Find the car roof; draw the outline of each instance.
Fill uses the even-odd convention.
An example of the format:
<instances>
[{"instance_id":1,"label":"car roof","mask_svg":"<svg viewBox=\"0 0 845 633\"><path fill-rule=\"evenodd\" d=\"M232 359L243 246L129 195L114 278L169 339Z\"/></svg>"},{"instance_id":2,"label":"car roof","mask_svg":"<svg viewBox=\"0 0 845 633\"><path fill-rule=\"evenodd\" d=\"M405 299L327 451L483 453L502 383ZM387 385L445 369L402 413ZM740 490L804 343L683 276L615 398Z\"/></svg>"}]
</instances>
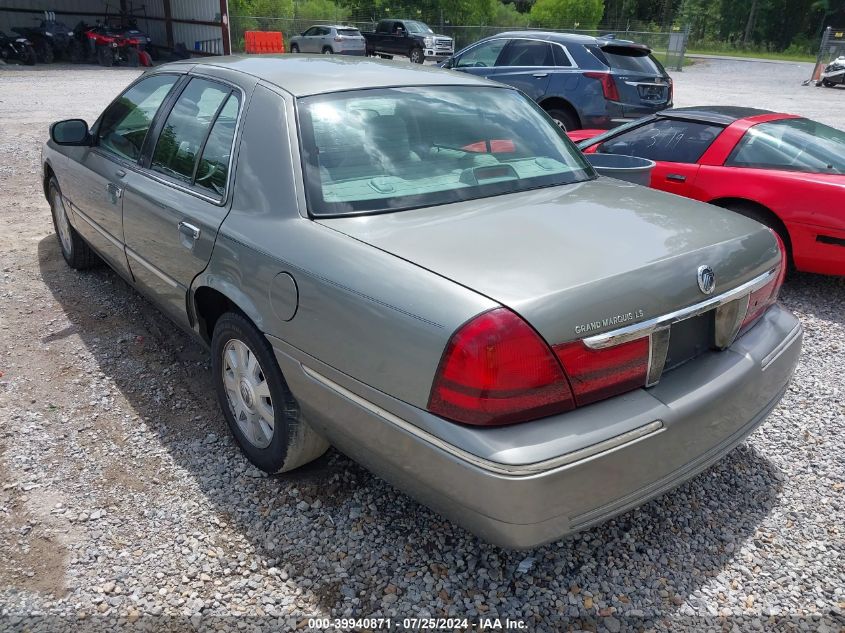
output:
<instances>
[{"instance_id":1,"label":"car roof","mask_svg":"<svg viewBox=\"0 0 845 633\"><path fill-rule=\"evenodd\" d=\"M717 124L727 126L739 120L766 114L776 114L772 111L758 108L732 106L698 106L694 107L675 108L664 110L655 115L659 117L690 120Z\"/></svg>"},{"instance_id":2,"label":"car roof","mask_svg":"<svg viewBox=\"0 0 845 633\"><path fill-rule=\"evenodd\" d=\"M623 47L628 46L640 48L647 47L641 44L631 40L617 38L612 34L597 37L580 34L550 31L528 30L517 30L498 33L489 37L488 39L501 38L529 38L546 40L559 43L570 44L577 44L605 46L618 46Z\"/></svg>"},{"instance_id":3,"label":"car roof","mask_svg":"<svg viewBox=\"0 0 845 633\"><path fill-rule=\"evenodd\" d=\"M465 73L449 71L432 66L428 66L357 57L293 55L240 55L207 57L170 63L157 67L157 71L172 69L188 70L196 66L213 67L244 73L274 85L297 97L358 89L407 86L481 86L511 89L507 86Z\"/></svg>"}]
</instances>

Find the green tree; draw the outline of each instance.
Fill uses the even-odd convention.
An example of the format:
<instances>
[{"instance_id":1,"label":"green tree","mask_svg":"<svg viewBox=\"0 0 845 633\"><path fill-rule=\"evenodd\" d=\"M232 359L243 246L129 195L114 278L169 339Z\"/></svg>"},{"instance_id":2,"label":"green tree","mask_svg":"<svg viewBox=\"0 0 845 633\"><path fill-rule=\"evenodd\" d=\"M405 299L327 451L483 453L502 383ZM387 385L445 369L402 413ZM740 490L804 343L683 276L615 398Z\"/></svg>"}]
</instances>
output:
<instances>
[{"instance_id":1,"label":"green tree","mask_svg":"<svg viewBox=\"0 0 845 633\"><path fill-rule=\"evenodd\" d=\"M566 28L595 29L601 20L604 13L604 0L537 0L530 11L531 24L541 27L550 28Z\"/></svg>"}]
</instances>

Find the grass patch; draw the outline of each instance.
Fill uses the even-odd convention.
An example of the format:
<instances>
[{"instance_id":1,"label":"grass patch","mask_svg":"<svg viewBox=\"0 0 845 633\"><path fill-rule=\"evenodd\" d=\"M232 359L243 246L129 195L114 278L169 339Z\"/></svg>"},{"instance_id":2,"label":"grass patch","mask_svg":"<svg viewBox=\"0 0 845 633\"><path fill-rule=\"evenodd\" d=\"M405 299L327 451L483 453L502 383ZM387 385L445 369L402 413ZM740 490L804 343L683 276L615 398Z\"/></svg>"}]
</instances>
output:
<instances>
[{"instance_id":1,"label":"grass patch","mask_svg":"<svg viewBox=\"0 0 845 633\"><path fill-rule=\"evenodd\" d=\"M719 49L693 48L686 51L687 55L703 54L712 55L719 55L748 58L755 58L786 61L815 63L816 57L809 55L780 53L768 51L740 50L734 49Z\"/></svg>"}]
</instances>

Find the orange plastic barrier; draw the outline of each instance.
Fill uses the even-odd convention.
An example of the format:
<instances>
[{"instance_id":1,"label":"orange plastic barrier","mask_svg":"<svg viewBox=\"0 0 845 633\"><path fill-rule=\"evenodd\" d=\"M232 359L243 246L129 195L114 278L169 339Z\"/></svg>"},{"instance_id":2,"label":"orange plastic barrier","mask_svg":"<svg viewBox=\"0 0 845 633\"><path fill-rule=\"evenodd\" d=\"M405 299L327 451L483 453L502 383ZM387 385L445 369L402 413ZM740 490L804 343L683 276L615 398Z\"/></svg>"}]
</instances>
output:
<instances>
[{"instance_id":1,"label":"orange plastic barrier","mask_svg":"<svg viewBox=\"0 0 845 633\"><path fill-rule=\"evenodd\" d=\"M283 36L282 32L244 31L245 43L245 52L249 54L259 54L284 53L285 49Z\"/></svg>"}]
</instances>

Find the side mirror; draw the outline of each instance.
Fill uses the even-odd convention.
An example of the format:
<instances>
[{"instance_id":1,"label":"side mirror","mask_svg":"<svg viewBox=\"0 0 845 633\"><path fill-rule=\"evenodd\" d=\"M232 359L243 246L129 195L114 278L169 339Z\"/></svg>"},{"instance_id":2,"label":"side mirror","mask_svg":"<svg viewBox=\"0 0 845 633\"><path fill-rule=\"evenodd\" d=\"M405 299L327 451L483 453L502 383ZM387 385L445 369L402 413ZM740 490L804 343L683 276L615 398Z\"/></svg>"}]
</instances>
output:
<instances>
[{"instance_id":1,"label":"side mirror","mask_svg":"<svg viewBox=\"0 0 845 633\"><path fill-rule=\"evenodd\" d=\"M456 62L454 57L446 59L443 63L442 67L446 69L450 69L454 67Z\"/></svg>"},{"instance_id":2,"label":"side mirror","mask_svg":"<svg viewBox=\"0 0 845 633\"><path fill-rule=\"evenodd\" d=\"M87 123L81 119L70 119L53 123L50 128L50 134L52 141L59 145L70 146L85 146L90 145L91 140Z\"/></svg>"}]
</instances>

